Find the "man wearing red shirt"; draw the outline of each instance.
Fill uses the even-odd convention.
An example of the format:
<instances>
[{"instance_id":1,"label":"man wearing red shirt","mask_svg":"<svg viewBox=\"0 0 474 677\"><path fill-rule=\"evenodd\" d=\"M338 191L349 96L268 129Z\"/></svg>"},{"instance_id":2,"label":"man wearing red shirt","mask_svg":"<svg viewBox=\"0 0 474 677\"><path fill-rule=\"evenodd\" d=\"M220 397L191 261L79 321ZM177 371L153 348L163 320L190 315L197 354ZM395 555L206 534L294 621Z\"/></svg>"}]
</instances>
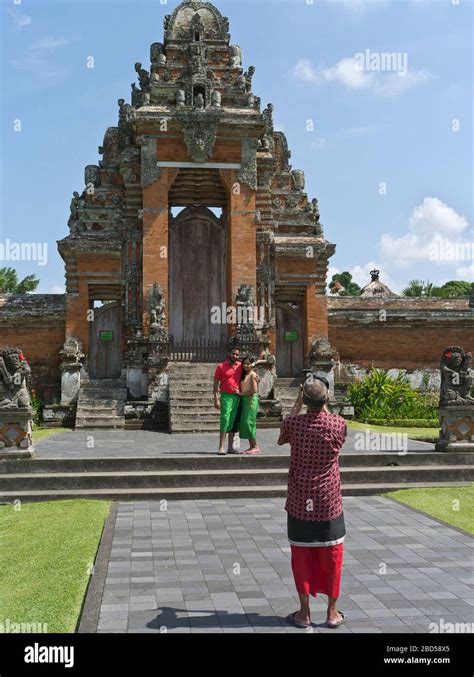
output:
<instances>
[{"instance_id":1,"label":"man wearing red shirt","mask_svg":"<svg viewBox=\"0 0 474 677\"><path fill-rule=\"evenodd\" d=\"M240 383L242 375L242 365L239 360L240 352L239 348L233 348L228 353L227 360L217 366L214 376L214 407L220 411L220 437L218 455L224 455L227 453L224 448L226 434L229 433L228 449L229 453L233 453L233 444L234 434L233 429L240 401L239 393Z\"/></svg>"}]
</instances>

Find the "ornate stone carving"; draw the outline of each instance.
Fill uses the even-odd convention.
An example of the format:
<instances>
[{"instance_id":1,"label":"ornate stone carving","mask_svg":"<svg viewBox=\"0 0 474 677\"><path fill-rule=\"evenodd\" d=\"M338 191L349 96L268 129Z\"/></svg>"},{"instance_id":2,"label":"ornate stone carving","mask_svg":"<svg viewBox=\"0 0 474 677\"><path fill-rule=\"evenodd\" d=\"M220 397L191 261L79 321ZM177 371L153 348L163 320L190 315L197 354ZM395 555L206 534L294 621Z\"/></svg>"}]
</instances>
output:
<instances>
[{"instance_id":1,"label":"ornate stone carving","mask_svg":"<svg viewBox=\"0 0 474 677\"><path fill-rule=\"evenodd\" d=\"M300 191L303 191L305 187L305 175L304 171L300 170L293 170L292 172L292 176L294 184L296 189Z\"/></svg>"},{"instance_id":2,"label":"ornate stone carving","mask_svg":"<svg viewBox=\"0 0 474 677\"><path fill-rule=\"evenodd\" d=\"M236 334L238 336L251 335L255 334L254 315L253 286L246 284L242 284L238 290L236 298L237 319Z\"/></svg>"},{"instance_id":3,"label":"ornate stone carving","mask_svg":"<svg viewBox=\"0 0 474 677\"><path fill-rule=\"evenodd\" d=\"M474 397L472 397L471 392L474 382L473 372L470 368L472 357L472 353L466 353L460 346L450 346L444 352L440 363L441 379L440 406L463 405L467 404L474 407Z\"/></svg>"},{"instance_id":4,"label":"ornate stone carving","mask_svg":"<svg viewBox=\"0 0 474 677\"><path fill-rule=\"evenodd\" d=\"M143 136L136 140L140 142L141 148L141 184L143 188L148 187L160 178L162 173L160 169L157 165L157 141L155 137L147 136Z\"/></svg>"},{"instance_id":5,"label":"ornate stone carving","mask_svg":"<svg viewBox=\"0 0 474 677\"><path fill-rule=\"evenodd\" d=\"M148 92L150 88L150 74L146 69L142 68L142 64L140 62L136 62L134 67L137 74L141 90L144 92Z\"/></svg>"},{"instance_id":6,"label":"ornate stone carving","mask_svg":"<svg viewBox=\"0 0 474 677\"><path fill-rule=\"evenodd\" d=\"M222 97L221 93L217 90L213 90L211 97L211 102L212 106L219 108L221 107Z\"/></svg>"},{"instance_id":7,"label":"ornate stone carving","mask_svg":"<svg viewBox=\"0 0 474 677\"><path fill-rule=\"evenodd\" d=\"M242 51L239 45L230 45L229 48L229 65L233 67L240 67L242 64Z\"/></svg>"},{"instance_id":8,"label":"ornate stone carving","mask_svg":"<svg viewBox=\"0 0 474 677\"><path fill-rule=\"evenodd\" d=\"M335 351L326 337L314 337L311 343L311 349L308 355L309 370L304 370L317 376L321 376L327 379L329 383L329 389L330 399L334 399L334 371L333 373Z\"/></svg>"},{"instance_id":9,"label":"ornate stone carving","mask_svg":"<svg viewBox=\"0 0 474 677\"><path fill-rule=\"evenodd\" d=\"M440 435L435 451L448 452L474 452L474 399L473 394L474 374L470 367L472 359L472 353L466 353L460 346L449 346L444 352L440 364L441 380L439 414L440 424Z\"/></svg>"},{"instance_id":10,"label":"ornate stone carving","mask_svg":"<svg viewBox=\"0 0 474 677\"><path fill-rule=\"evenodd\" d=\"M62 359L61 368L61 405L65 406L77 402L80 388L80 372L82 368L81 360L84 358L80 344L74 337L68 337L65 342L63 348L59 353Z\"/></svg>"},{"instance_id":11,"label":"ornate stone carving","mask_svg":"<svg viewBox=\"0 0 474 677\"><path fill-rule=\"evenodd\" d=\"M155 282L152 287L150 294L150 336L159 337L165 337L166 333L165 328L165 302L163 290L159 284Z\"/></svg>"},{"instance_id":12,"label":"ornate stone carving","mask_svg":"<svg viewBox=\"0 0 474 677\"><path fill-rule=\"evenodd\" d=\"M157 42L159 43L153 43L150 48L150 60L152 64L165 65L167 60L167 58L164 52L164 44Z\"/></svg>"},{"instance_id":13,"label":"ornate stone carving","mask_svg":"<svg viewBox=\"0 0 474 677\"><path fill-rule=\"evenodd\" d=\"M91 184L96 187L100 185L100 168L96 165L87 165L85 168L84 178L86 187Z\"/></svg>"},{"instance_id":14,"label":"ornate stone carving","mask_svg":"<svg viewBox=\"0 0 474 677\"><path fill-rule=\"evenodd\" d=\"M202 93L199 93L195 95L194 100L194 104L195 108L203 110L205 102Z\"/></svg>"},{"instance_id":15,"label":"ornate stone carving","mask_svg":"<svg viewBox=\"0 0 474 677\"><path fill-rule=\"evenodd\" d=\"M258 139L247 138L242 140L242 147L241 168L237 178L253 190L257 190L257 159L256 155L258 146Z\"/></svg>"},{"instance_id":16,"label":"ornate stone carving","mask_svg":"<svg viewBox=\"0 0 474 677\"><path fill-rule=\"evenodd\" d=\"M177 114L177 118L183 123L183 135L185 144L189 155L193 162L200 163L205 163L212 154L217 138L218 116L218 111L212 112L208 110L205 114L201 111L182 111L183 115Z\"/></svg>"},{"instance_id":17,"label":"ornate stone carving","mask_svg":"<svg viewBox=\"0 0 474 677\"><path fill-rule=\"evenodd\" d=\"M179 106L185 106L186 102L186 95L185 90L179 88L176 92L176 105Z\"/></svg>"},{"instance_id":18,"label":"ornate stone carving","mask_svg":"<svg viewBox=\"0 0 474 677\"><path fill-rule=\"evenodd\" d=\"M20 349L13 347L7 347L0 350L0 411L15 409L31 409L31 404L26 382L31 372L30 368Z\"/></svg>"}]
</instances>

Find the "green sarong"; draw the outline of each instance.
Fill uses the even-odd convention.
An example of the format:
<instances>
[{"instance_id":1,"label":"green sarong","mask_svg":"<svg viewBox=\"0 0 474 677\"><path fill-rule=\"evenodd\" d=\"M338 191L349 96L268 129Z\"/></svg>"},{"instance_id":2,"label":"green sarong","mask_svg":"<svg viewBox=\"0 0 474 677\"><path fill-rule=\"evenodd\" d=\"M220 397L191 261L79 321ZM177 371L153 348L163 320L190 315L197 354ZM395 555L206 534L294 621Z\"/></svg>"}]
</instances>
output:
<instances>
[{"instance_id":1,"label":"green sarong","mask_svg":"<svg viewBox=\"0 0 474 677\"><path fill-rule=\"evenodd\" d=\"M232 394L221 392L220 397L220 432L224 433L232 432L240 401L240 396L236 394Z\"/></svg>"},{"instance_id":2,"label":"green sarong","mask_svg":"<svg viewBox=\"0 0 474 677\"><path fill-rule=\"evenodd\" d=\"M245 396L241 397L242 403L242 411L239 429L239 434L241 438L249 440L256 440L256 422L259 405L259 398L257 394L253 395Z\"/></svg>"}]
</instances>

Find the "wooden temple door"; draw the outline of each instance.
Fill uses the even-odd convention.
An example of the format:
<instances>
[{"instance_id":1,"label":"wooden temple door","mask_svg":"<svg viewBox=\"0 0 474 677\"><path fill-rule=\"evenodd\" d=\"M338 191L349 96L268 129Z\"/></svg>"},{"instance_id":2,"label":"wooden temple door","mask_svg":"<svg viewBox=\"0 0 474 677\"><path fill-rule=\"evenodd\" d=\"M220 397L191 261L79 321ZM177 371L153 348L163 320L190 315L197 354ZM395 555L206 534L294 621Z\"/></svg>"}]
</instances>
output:
<instances>
[{"instance_id":1,"label":"wooden temple door","mask_svg":"<svg viewBox=\"0 0 474 677\"><path fill-rule=\"evenodd\" d=\"M299 301L294 303L277 303L276 310L277 334L277 344L276 367L278 376L287 378L301 376L301 370L304 366L304 351L303 344L304 340L303 329L303 318L302 305Z\"/></svg>"},{"instance_id":2,"label":"wooden temple door","mask_svg":"<svg viewBox=\"0 0 474 677\"><path fill-rule=\"evenodd\" d=\"M121 325L120 302L110 302L99 308L94 309L94 321L90 323L90 335L88 372L90 377L98 379L107 378L119 378L121 374L122 353L121 348Z\"/></svg>"},{"instance_id":3,"label":"wooden temple door","mask_svg":"<svg viewBox=\"0 0 474 677\"><path fill-rule=\"evenodd\" d=\"M209 209L189 207L183 210L176 218L170 219L169 228L169 331L174 343L198 340L205 344L210 342L223 343L227 334L227 326L222 323L215 324L211 322L211 309L216 306L220 308L226 300L226 244L225 225L223 219L218 219Z\"/></svg>"}]
</instances>

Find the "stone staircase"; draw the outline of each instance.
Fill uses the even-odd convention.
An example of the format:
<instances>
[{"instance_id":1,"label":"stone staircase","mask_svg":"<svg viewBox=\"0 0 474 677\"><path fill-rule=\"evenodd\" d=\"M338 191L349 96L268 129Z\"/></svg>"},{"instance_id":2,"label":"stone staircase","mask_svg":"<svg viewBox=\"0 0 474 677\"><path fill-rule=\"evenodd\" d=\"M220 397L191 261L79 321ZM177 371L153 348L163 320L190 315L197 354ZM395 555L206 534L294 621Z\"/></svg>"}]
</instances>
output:
<instances>
[{"instance_id":1,"label":"stone staircase","mask_svg":"<svg viewBox=\"0 0 474 677\"><path fill-rule=\"evenodd\" d=\"M169 390L169 404L170 408L169 427L169 433L202 432L217 432L219 428L219 412L213 407L213 376L217 365L201 363L174 363L170 365Z\"/></svg>"},{"instance_id":2,"label":"stone staircase","mask_svg":"<svg viewBox=\"0 0 474 677\"><path fill-rule=\"evenodd\" d=\"M124 409L127 396L127 390L125 382L121 379L92 379L81 382L76 415L76 429L123 429L125 424Z\"/></svg>"},{"instance_id":3,"label":"stone staircase","mask_svg":"<svg viewBox=\"0 0 474 677\"><path fill-rule=\"evenodd\" d=\"M26 502L85 498L129 501L138 500L180 500L279 497L286 496L289 455L263 455L259 457L203 455L186 455L181 456L129 458L86 458L15 460L0 461L0 503L11 503L17 499ZM387 453L342 454L340 460L343 496L374 495L405 488L450 487L468 486L474 477L474 459L472 454L452 453L428 453L410 452L403 456Z\"/></svg>"}]
</instances>

